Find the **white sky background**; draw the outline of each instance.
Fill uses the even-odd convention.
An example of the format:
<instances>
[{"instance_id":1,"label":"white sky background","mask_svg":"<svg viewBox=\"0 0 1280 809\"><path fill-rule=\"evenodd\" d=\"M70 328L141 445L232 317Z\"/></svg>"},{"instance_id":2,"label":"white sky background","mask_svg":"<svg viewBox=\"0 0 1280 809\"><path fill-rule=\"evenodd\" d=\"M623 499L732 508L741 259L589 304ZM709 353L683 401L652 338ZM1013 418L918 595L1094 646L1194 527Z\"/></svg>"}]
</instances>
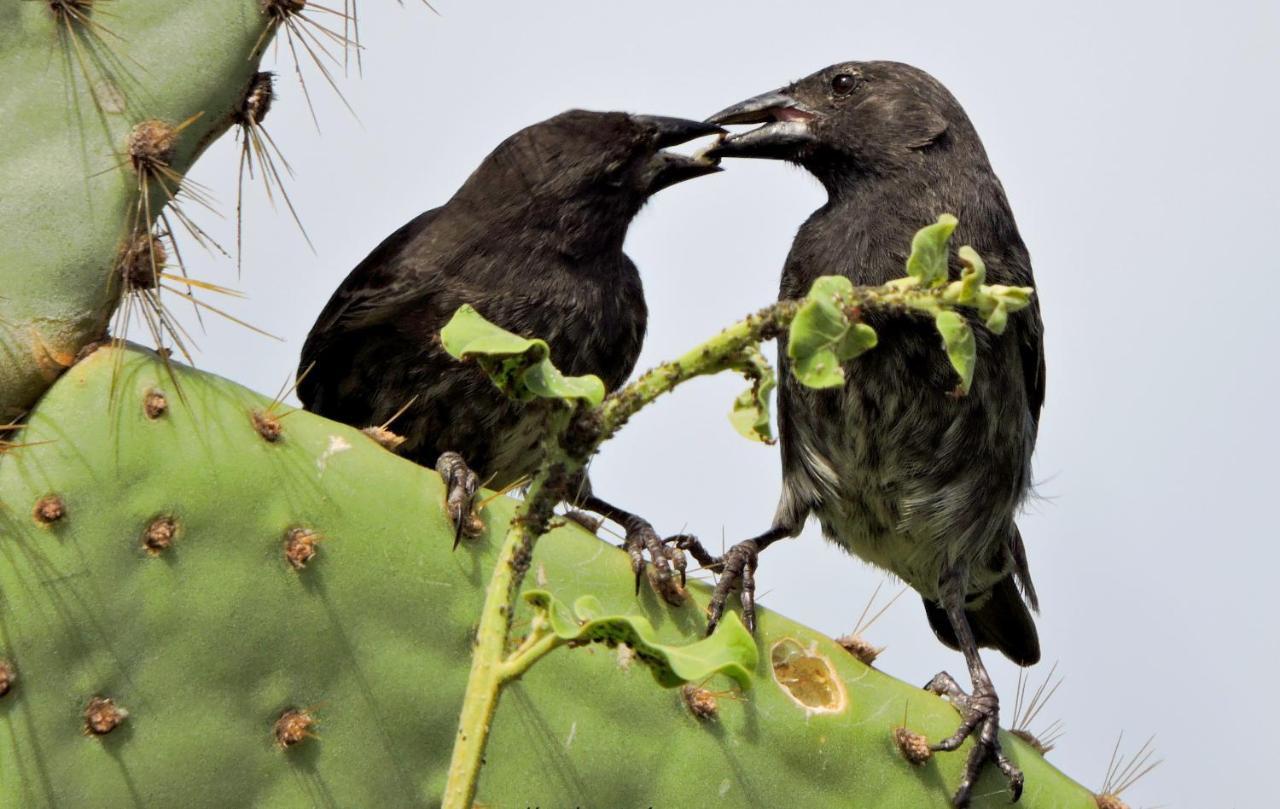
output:
<instances>
[{"instance_id":1,"label":"white sky background","mask_svg":"<svg viewBox=\"0 0 1280 809\"><path fill-rule=\"evenodd\" d=\"M1086 785L1098 788L1119 732L1129 753L1153 732L1165 763L1125 796L1136 806L1254 807L1274 800L1277 634L1272 601L1280 559L1272 508L1277 486L1275 307L1280 295L1275 247L1280 9L1275 3L1023 3L685 2L601 3L434 0L441 17L409 1L361 0L365 76L339 81L361 122L349 115L312 67L304 65L324 134L317 134L282 48L278 102L265 123L298 172L289 190L319 252L311 253L284 212L272 212L258 186L246 195L244 301L231 304L234 313L286 338L282 345L212 320L197 363L269 394L291 375L305 334L334 287L385 236L417 213L443 202L493 146L514 130L573 106L699 117L842 59L888 58L918 64L945 82L970 112L1009 194L1034 262L1047 327L1048 395L1036 463L1042 496L1021 522L1044 609L1039 622L1045 661L1031 676L1038 681L1056 659L1067 681L1042 717L1064 719L1068 733L1049 758ZM635 222L626 247L643 274L652 317L641 368L676 354L772 298L791 236L824 194L806 173L771 161L732 161L726 173L663 191ZM664 534L687 528L715 546L768 527L780 482L776 450L740 439L724 418L741 380L726 378L692 383L637 418L592 467L597 490L647 515ZM882 575L824 542L814 527L764 553L758 577L763 603L834 635L848 630ZM962 658L934 641L915 594L907 594L868 635L888 647L880 666L906 681L923 683L939 668L963 674ZM235 203L235 145L226 137L200 161L192 177L213 188L229 215ZM186 247L194 276L236 286L234 264ZM1016 670L992 652L985 657L1011 711ZM232 224L203 215L224 244L234 244Z\"/></svg>"}]
</instances>

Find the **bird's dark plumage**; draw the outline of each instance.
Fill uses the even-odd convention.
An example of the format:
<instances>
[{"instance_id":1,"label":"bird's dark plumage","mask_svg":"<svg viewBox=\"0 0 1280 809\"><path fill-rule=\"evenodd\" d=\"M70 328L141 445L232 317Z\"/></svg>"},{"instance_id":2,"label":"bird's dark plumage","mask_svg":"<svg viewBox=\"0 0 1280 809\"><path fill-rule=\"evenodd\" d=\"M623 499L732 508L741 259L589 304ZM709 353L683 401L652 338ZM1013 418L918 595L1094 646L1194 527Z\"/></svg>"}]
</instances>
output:
<instances>
[{"instance_id":1,"label":"bird's dark plumage","mask_svg":"<svg viewBox=\"0 0 1280 809\"><path fill-rule=\"evenodd\" d=\"M598 374L611 391L629 376L641 348L647 316L640 275L621 248L629 223L652 193L670 184L716 170L712 163L661 151L665 147L720 130L694 121L572 110L517 132L496 148L445 205L422 214L392 234L352 271L321 313L304 346L299 371L308 370L297 391L307 410L360 427L379 424L409 404L391 428L406 439L401 454L430 466L443 451L456 451L494 487L509 485L535 469L538 432L523 407L505 398L476 366L459 364L442 350L438 333L460 305L471 304L487 319L515 333L548 340L553 361L568 374Z\"/></svg>"},{"instance_id":2,"label":"bird's dark plumage","mask_svg":"<svg viewBox=\"0 0 1280 809\"><path fill-rule=\"evenodd\" d=\"M1011 317L1006 331L998 336L975 324L979 363L968 396L956 396L954 375L932 322L893 313L867 317L879 334L878 346L854 362L843 389L816 390L804 387L786 370L786 352L780 352L779 416L784 488L773 531L763 539L798 534L809 514L817 515L827 538L907 581L924 599L930 623L942 641L967 653L977 692L989 688L975 645L993 646L1023 666L1037 662L1041 653L1028 605L1036 606L1024 550L1014 519L1030 486L1031 462L1044 395L1042 328L1038 304ZM802 165L823 183L830 199L801 226L784 267L780 293L782 299L802 298L820 275L843 275L859 285L878 285L901 276L914 232L946 212L960 219L952 242L972 245L985 260L988 283L1027 286L1033 283L1030 259L1002 187L965 112L943 85L921 70L891 61L837 64L784 88L735 105L708 119L721 124L760 123L764 126L726 138L714 151L718 156L780 158ZM961 614L969 626L955 626Z\"/></svg>"}]
</instances>

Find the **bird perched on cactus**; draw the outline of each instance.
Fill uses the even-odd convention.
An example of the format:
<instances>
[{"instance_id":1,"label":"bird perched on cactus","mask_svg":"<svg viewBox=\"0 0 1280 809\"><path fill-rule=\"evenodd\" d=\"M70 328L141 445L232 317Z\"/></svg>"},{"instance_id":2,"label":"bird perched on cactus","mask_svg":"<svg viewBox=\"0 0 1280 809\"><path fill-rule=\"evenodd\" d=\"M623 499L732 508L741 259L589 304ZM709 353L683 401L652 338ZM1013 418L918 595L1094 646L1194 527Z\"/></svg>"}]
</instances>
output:
<instances>
[{"instance_id":1,"label":"bird perched on cactus","mask_svg":"<svg viewBox=\"0 0 1280 809\"><path fill-rule=\"evenodd\" d=\"M779 420L784 489L771 531L738 544L713 563L723 571L712 605L713 625L733 588L741 585L744 610L750 618L757 553L773 541L798 534L810 513L817 516L827 539L902 578L922 595L930 624L941 641L964 653L974 688L968 696L942 672L928 687L955 699L966 712L958 732L933 747L953 751L972 735L976 738L954 804L965 807L983 763L993 759L1009 780L1015 801L1022 791L1022 774L999 748L997 695L979 655L979 647L994 647L1024 667L1040 659L1039 643L1030 611L1038 606L1015 516L1028 491L1045 381L1041 318L1035 301L999 335L975 328L983 357L967 395L959 395L933 324L900 313L866 316L880 337L879 347L860 358L842 388L807 389L788 374L786 352L780 352ZM1033 282L1030 260L1001 184L967 115L946 87L922 70L894 62L851 62L834 65L790 85L729 107L707 119L718 124L764 124L726 137L710 153L718 156L780 159L803 165L825 186L829 199L799 230L783 270L780 298L800 298L820 275L843 275L859 285L880 285L902 275L907 248L917 228L947 211L959 217L958 239L979 251L992 283L1026 286Z\"/></svg>"},{"instance_id":2,"label":"bird perched on cactus","mask_svg":"<svg viewBox=\"0 0 1280 809\"><path fill-rule=\"evenodd\" d=\"M574 110L522 129L497 146L446 204L423 213L387 238L349 274L318 318L302 350L298 395L308 410L359 427L382 424L397 414L394 429L404 440L399 452L418 463L436 466L449 485L448 508L460 534L475 524L471 502L481 479L497 489L516 484L538 467L541 413L506 398L478 367L458 364L440 346L439 332L458 308L467 303L492 322L519 335L547 340L553 362L570 375L595 374L613 391L629 376L639 355L646 327L647 311L639 273L622 248L629 224L652 194L676 183L719 170L714 162L663 150L722 130L716 125L674 118ZM576 504L620 522L627 530L626 544L640 573L645 550L654 558L658 589L676 600L667 550L647 522L592 495L585 480Z\"/></svg>"}]
</instances>

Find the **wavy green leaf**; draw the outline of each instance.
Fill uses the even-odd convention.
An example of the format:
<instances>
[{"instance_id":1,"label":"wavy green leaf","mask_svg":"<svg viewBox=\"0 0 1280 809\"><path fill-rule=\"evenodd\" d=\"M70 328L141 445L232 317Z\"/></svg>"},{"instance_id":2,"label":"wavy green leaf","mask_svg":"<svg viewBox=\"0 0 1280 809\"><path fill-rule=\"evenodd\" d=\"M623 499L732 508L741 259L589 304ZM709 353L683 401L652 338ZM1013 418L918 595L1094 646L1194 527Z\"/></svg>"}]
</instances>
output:
<instances>
[{"instance_id":1,"label":"wavy green leaf","mask_svg":"<svg viewBox=\"0 0 1280 809\"><path fill-rule=\"evenodd\" d=\"M958 389L961 394L967 394L971 385L976 363L976 344L972 329L967 321L958 313L951 311L942 311L935 316L935 324L943 339L947 354L952 366L960 377L961 381Z\"/></svg>"},{"instance_id":2,"label":"wavy green leaf","mask_svg":"<svg viewBox=\"0 0 1280 809\"><path fill-rule=\"evenodd\" d=\"M605 395L604 383L595 375L567 377L550 361L548 344L541 339L521 337L490 322L468 304L463 304L441 331L441 340L446 352L458 359L475 359L500 389L513 398L525 401L536 398L585 401L592 405L600 405Z\"/></svg>"},{"instance_id":3,"label":"wavy green leaf","mask_svg":"<svg viewBox=\"0 0 1280 809\"><path fill-rule=\"evenodd\" d=\"M546 590L529 590L522 595L525 601L545 615L554 634L564 641L575 644L602 642L610 646L627 645L634 651L637 659L647 665L658 683L664 687L675 687L691 682L699 682L715 674L725 674L744 689L750 688L758 653L755 641L735 613L728 611L712 635L685 646L677 646L658 643L656 631L648 619L638 615L607 615L596 596L584 595L575 600L573 612Z\"/></svg>"},{"instance_id":4,"label":"wavy green leaf","mask_svg":"<svg viewBox=\"0 0 1280 809\"><path fill-rule=\"evenodd\" d=\"M920 285L926 287L936 286L945 282L948 276L948 258L949 240L958 223L957 217L945 212L939 216L937 222L920 229L914 236L912 242L912 249L906 263L906 269L909 276L917 280Z\"/></svg>"},{"instance_id":5,"label":"wavy green leaf","mask_svg":"<svg viewBox=\"0 0 1280 809\"><path fill-rule=\"evenodd\" d=\"M769 444L775 443L771 420L771 407L772 395L777 383L775 371L756 345L744 351L740 361L732 366L752 380L752 386L736 398L729 416L730 422L738 432L749 439Z\"/></svg>"}]
</instances>

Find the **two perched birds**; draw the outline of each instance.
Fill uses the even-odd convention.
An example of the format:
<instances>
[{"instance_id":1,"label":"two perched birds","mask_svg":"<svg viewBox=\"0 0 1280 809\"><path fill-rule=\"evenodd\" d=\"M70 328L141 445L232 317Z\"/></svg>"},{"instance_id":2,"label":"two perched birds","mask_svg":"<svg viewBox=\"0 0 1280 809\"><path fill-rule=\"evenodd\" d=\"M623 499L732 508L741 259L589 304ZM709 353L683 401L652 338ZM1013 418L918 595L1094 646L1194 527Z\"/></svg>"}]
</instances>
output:
<instances>
[{"instance_id":1,"label":"two perched birds","mask_svg":"<svg viewBox=\"0 0 1280 809\"><path fill-rule=\"evenodd\" d=\"M616 113L568 112L524 129L501 143L447 203L416 218L386 239L351 273L321 314L303 349L299 395L309 410L363 428L396 415L407 458L439 468L448 485L450 514L462 531L481 476L496 488L516 484L537 467L537 431L520 405L504 398L478 368L453 362L439 345L438 330L466 302L500 327L549 342L553 361L568 374L597 374L612 392L631 375L645 333L646 309L639 273L621 249L630 222L651 194L670 185L719 170L720 157L779 159L802 165L824 185L830 199L801 226L783 270L779 299L801 298L820 275L843 275L858 285L877 285L901 276L913 232L946 211L959 217L956 237L982 254L991 284L1032 285L1031 264L1003 190L967 115L946 88L922 70L894 62L849 62L830 67L783 88L734 105L701 122ZM880 336L879 347L859 358L842 389L806 389L790 375L780 351L779 422L784 488L771 530L739 543L710 563L722 574L713 597L710 624L718 621L732 592L738 588L749 626L758 553L776 540L797 535L810 515L817 516L827 539L902 578L922 595L930 624L942 642L964 653L973 687L968 695L944 672L927 686L964 708L961 728L934 748L950 751L975 738L954 803L966 806L982 766L992 760L1008 779L1016 801L1023 776L999 748L997 695L977 649L993 647L1024 667L1041 656L1031 611L1037 604L1015 516L1026 494L1045 383L1041 319L1035 304L1013 316L1001 336L976 328L982 357L967 396L955 397L952 372L932 324L901 314L867 314ZM646 521L595 496L584 479L576 505L621 523L634 561L651 555L660 590L672 581L666 547ZM700 158L663 150L736 124L761 124L748 131L724 136Z\"/></svg>"}]
</instances>

